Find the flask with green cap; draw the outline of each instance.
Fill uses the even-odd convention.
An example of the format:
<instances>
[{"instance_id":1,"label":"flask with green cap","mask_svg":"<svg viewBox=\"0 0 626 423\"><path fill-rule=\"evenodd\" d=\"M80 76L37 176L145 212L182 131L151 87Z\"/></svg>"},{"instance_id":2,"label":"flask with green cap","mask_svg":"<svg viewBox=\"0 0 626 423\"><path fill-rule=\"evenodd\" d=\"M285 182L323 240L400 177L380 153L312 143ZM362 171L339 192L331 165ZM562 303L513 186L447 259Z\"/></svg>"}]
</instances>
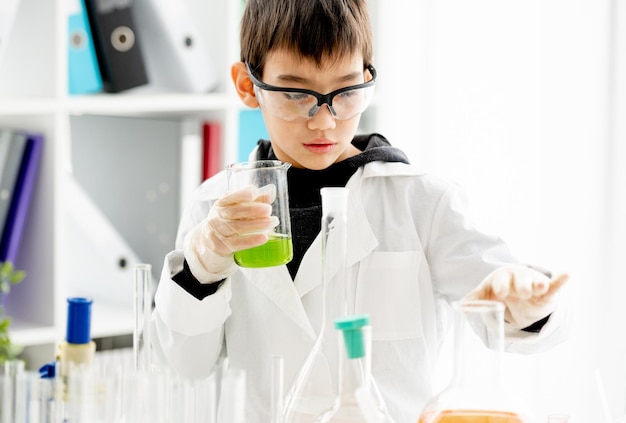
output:
<instances>
[{"instance_id":1,"label":"flask with green cap","mask_svg":"<svg viewBox=\"0 0 626 423\"><path fill-rule=\"evenodd\" d=\"M335 408L320 416L318 422L337 422L389 423L393 420L388 416L385 404L381 397L371 376L371 328L369 314L341 316L334 320L334 326L338 330L341 349L338 382L339 390L338 401Z\"/></svg>"}]
</instances>

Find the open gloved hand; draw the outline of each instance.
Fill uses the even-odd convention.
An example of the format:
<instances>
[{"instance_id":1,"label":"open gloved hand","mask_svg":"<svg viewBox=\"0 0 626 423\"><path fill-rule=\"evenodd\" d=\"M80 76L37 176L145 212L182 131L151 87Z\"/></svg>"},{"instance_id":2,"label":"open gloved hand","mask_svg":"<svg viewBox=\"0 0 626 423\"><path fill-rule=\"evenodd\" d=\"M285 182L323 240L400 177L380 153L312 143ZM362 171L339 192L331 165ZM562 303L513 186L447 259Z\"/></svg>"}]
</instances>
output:
<instances>
[{"instance_id":1,"label":"open gloved hand","mask_svg":"<svg viewBox=\"0 0 626 423\"><path fill-rule=\"evenodd\" d=\"M486 300L500 300L505 306L505 320L516 328L523 329L551 314L556 308L558 293L560 289L568 280L568 274L561 274L552 278L532 268L522 265L511 265L499 268L491 273L472 291L466 295L464 299L471 300L481 299Z\"/></svg>"},{"instance_id":2,"label":"open gloved hand","mask_svg":"<svg viewBox=\"0 0 626 423\"><path fill-rule=\"evenodd\" d=\"M184 239L184 256L194 277L202 283L210 283L217 282L233 274L237 269L233 256L236 251L251 248L265 243L268 238L266 232L278 225L278 218L271 215L272 209L271 205L276 195L276 189L274 185L268 185L259 189L251 185L229 193L216 201L210 210L207 217L190 231Z\"/></svg>"}]
</instances>

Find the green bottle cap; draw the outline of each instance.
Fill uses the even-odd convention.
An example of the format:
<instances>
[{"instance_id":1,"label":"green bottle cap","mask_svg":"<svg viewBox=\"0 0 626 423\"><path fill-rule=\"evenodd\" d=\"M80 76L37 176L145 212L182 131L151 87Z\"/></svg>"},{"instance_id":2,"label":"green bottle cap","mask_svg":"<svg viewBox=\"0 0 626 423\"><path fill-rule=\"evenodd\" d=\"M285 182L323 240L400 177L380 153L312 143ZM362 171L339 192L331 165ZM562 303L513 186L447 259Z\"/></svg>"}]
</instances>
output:
<instances>
[{"instance_id":1,"label":"green bottle cap","mask_svg":"<svg viewBox=\"0 0 626 423\"><path fill-rule=\"evenodd\" d=\"M363 315L353 315L334 319L335 328L343 332L344 341L348 358L353 359L360 358L365 356L365 343L363 337L362 328L370 323L370 316L365 314Z\"/></svg>"}]
</instances>

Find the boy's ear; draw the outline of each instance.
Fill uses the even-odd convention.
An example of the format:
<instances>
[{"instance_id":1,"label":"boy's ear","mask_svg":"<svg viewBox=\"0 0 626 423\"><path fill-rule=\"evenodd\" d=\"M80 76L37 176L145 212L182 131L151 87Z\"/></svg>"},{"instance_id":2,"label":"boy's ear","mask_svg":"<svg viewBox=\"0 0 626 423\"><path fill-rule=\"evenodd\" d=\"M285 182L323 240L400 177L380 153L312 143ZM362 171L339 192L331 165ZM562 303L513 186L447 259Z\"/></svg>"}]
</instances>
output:
<instances>
[{"instance_id":1,"label":"boy's ear","mask_svg":"<svg viewBox=\"0 0 626 423\"><path fill-rule=\"evenodd\" d=\"M258 108L259 104L256 98L254 90L254 86L250 78L246 67L243 62L235 62L231 68L231 76L236 90L243 103L250 108Z\"/></svg>"}]
</instances>

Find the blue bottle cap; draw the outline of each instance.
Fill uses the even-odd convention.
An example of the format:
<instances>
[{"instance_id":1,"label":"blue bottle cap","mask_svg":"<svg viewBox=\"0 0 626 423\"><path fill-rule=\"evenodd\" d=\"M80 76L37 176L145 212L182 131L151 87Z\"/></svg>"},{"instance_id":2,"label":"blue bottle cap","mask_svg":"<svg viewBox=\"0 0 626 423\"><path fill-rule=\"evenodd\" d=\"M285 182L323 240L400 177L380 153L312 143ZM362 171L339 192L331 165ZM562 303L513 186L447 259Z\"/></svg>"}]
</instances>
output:
<instances>
[{"instance_id":1,"label":"blue bottle cap","mask_svg":"<svg viewBox=\"0 0 626 423\"><path fill-rule=\"evenodd\" d=\"M54 362L49 362L51 363L47 363L40 367L39 372L40 378L45 379L54 379L56 375L56 363Z\"/></svg>"},{"instance_id":2,"label":"blue bottle cap","mask_svg":"<svg viewBox=\"0 0 626 423\"><path fill-rule=\"evenodd\" d=\"M351 315L344 317L335 319L334 322L336 329L343 331L344 342L348 358L353 359L364 357L366 353L365 347L365 341L363 337L362 328L370 324L370 319L369 315Z\"/></svg>"},{"instance_id":3,"label":"blue bottle cap","mask_svg":"<svg viewBox=\"0 0 626 423\"><path fill-rule=\"evenodd\" d=\"M86 298L75 297L67 299L68 305L68 310L66 336L66 341L71 344L88 344L91 340L90 332L91 316L91 307L93 300Z\"/></svg>"}]
</instances>

